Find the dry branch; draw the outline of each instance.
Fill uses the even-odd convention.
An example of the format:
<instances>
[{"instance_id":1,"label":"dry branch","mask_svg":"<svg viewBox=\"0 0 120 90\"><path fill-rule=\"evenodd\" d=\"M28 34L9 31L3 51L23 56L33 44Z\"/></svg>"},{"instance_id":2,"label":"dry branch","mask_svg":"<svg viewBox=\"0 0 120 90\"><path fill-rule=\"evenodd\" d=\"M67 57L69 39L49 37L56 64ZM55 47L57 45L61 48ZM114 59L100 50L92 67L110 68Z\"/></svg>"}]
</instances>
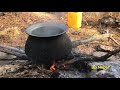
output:
<instances>
[{"instance_id":1,"label":"dry branch","mask_svg":"<svg viewBox=\"0 0 120 90\"><path fill-rule=\"evenodd\" d=\"M69 65L74 63L78 63L82 61L83 62L84 62L88 61L86 62L90 61L88 62L94 61L98 62L103 61L107 61L108 58L115 54L119 53L120 52L120 48L113 51L109 52L107 52L109 53L101 57L92 56L88 55L82 55L84 56L80 55L76 55L78 56L76 57L75 58L68 61L66 61L62 63L61 63L57 66L60 67L64 64L65 65Z\"/></svg>"},{"instance_id":2,"label":"dry branch","mask_svg":"<svg viewBox=\"0 0 120 90\"><path fill-rule=\"evenodd\" d=\"M72 47L74 48L82 44L85 44L93 41L100 40L105 40L103 39L108 38L112 36L112 34L106 33L108 34L96 35L95 35L86 39L73 41L72 44L73 44Z\"/></svg>"},{"instance_id":3,"label":"dry branch","mask_svg":"<svg viewBox=\"0 0 120 90\"><path fill-rule=\"evenodd\" d=\"M115 50L110 52L107 54L101 57L100 57L103 61L107 60L107 58L111 57L111 56L120 52L120 48L119 48Z\"/></svg>"},{"instance_id":4,"label":"dry branch","mask_svg":"<svg viewBox=\"0 0 120 90\"><path fill-rule=\"evenodd\" d=\"M0 45L0 48L6 48L4 49L14 50L16 52L23 53L24 54L25 53L24 50L12 47L4 45Z\"/></svg>"},{"instance_id":5,"label":"dry branch","mask_svg":"<svg viewBox=\"0 0 120 90\"><path fill-rule=\"evenodd\" d=\"M18 57L23 59L27 59L27 57L24 51L25 50L18 49L16 48L3 45L0 45L0 51L8 54L14 55Z\"/></svg>"},{"instance_id":6,"label":"dry branch","mask_svg":"<svg viewBox=\"0 0 120 90\"><path fill-rule=\"evenodd\" d=\"M16 48L3 45L0 45L0 51L6 53L17 56L18 57L24 60L27 59L28 59L26 55L24 50L18 49ZM100 58L99 57L87 56L82 57L80 56L81 57L76 57L76 61L82 60L80 61L87 61L85 60L90 61L104 61L105 60L114 54L118 53L120 50L118 50L116 51L111 52L104 56ZM104 39L109 37L112 35L110 34L104 34L102 35L95 35L87 39L74 41L73 43L73 47L75 47L81 44L83 44L87 43L91 41Z\"/></svg>"},{"instance_id":7,"label":"dry branch","mask_svg":"<svg viewBox=\"0 0 120 90\"><path fill-rule=\"evenodd\" d=\"M111 46L99 45L95 48L96 50L96 51L109 52L114 51L112 50L116 50Z\"/></svg>"}]
</instances>

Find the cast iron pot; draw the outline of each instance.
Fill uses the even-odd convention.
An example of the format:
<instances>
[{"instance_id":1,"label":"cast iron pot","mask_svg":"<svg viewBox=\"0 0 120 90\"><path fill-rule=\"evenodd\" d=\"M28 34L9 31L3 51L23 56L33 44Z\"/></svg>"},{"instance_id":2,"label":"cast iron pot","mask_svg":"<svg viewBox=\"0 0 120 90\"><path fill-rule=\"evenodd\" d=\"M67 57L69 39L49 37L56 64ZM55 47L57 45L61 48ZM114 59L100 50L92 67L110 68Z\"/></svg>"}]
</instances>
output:
<instances>
[{"instance_id":1,"label":"cast iron pot","mask_svg":"<svg viewBox=\"0 0 120 90\"><path fill-rule=\"evenodd\" d=\"M40 23L34 24L30 26L26 29L26 33L29 35L25 45L25 52L28 57L28 59L37 64L39 63L46 64L51 64L55 61L57 60L61 60L65 58L70 54L72 49L72 45L71 41L67 35L66 33L67 29L67 26L66 25L62 23L52 22L47 22L43 23Z\"/></svg>"}]
</instances>

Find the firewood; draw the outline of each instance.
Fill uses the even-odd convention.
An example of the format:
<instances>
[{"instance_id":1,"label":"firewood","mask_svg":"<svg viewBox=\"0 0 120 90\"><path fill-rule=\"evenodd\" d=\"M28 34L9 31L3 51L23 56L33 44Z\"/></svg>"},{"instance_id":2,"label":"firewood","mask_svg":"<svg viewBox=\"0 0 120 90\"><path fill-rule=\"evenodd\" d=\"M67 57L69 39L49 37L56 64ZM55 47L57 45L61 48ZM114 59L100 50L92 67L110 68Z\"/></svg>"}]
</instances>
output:
<instances>
[{"instance_id":1,"label":"firewood","mask_svg":"<svg viewBox=\"0 0 120 90\"><path fill-rule=\"evenodd\" d=\"M0 51L6 53L17 56L18 57L24 60L27 59L28 59L26 55L24 50L18 49L13 47L2 45L0 45ZM104 34L102 35L95 35L87 39L74 41L73 44L73 48L74 48L79 45L82 44L84 44L92 41L99 40L110 37L112 35L110 34ZM80 60L87 61L85 60L90 61L102 61L106 60L108 58L114 54L118 53L119 51L119 49L116 53L116 50L113 54L111 51L109 55L109 53L104 57L100 58L91 56L80 57L82 56L76 58L76 60ZM100 60L103 59L104 59L104 60Z\"/></svg>"},{"instance_id":2,"label":"firewood","mask_svg":"<svg viewBox=\"0 0 120 90\"><path fill-rule=\"evenodd\" d=\"M95 49L96 49L96 51L109 52L110 52L114 50L115 50L115 48L111 46L102 45L98 45Z\"/></svg>"},{"instance_id":3,"label":"firewood","mask_svg":"<svg viewBox=\"0 0 120 90\"><path fill-rule=\"evenodd\" d=\"M13 47L2 45L0 45L0 51L8 54L14 55L18 57L23 59L27 59L27 57L24 51L25 50L18 49Z\"/></svg>"},{"instance_id":4,"label":"firewood","mask_svg":"<svg viewBox=\"0 0 120 90\"><path fill-rule=\"evenodd\" d=\"M94 62L95 61L96 62L107 61L108 58L115 54L119 53L120 52L120 48L117 49L113 51L107 53L109 54L107 54L101 57L99 57L88 55L82 55L84 56L80 55L76 55L78 56L76 57L75 58L68 61L63 62L58 64L58 68L62 66L63 64L66 65L70 65L76 63L80 63L81 61L84 62Z\"/></svg>"},{"instance_id":5,"label":"firewood","mask_svg":"<svg viewBox=\"0 0 120 90\"><path fill-rule=\"evenodd\" d=\"M72 42L72 47L74 48L82 44L85 44L93 41L100 40L105 40L103 39L108 38L114 35L112 34L106 33L108 34L96 35L95 35L86 39L78 40Z\"/></svg>"},{"instance_id":6,"label":"firewood","mask_svg":"<svg viewBox=\"0 0 120 90\"><path fill-rule=\"evenodd\" d=\"M110 52L107 54L99 58L101 58L101 60L105 61L106 60L113 55L119 53L120 52L120 48L119 48L115 50Z\"/></svg>"}]
</instances>

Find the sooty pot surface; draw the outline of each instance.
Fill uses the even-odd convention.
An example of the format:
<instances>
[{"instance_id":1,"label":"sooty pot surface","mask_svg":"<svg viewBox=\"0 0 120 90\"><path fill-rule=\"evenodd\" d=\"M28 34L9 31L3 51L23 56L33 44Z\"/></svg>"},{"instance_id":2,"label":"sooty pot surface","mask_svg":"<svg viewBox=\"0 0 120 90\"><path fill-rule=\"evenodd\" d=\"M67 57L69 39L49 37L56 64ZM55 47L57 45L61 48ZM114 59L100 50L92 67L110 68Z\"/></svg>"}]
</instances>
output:
<instances>
[{"instance_id":1,"label":"sooty pot surface","mask_svg":"<svg viewBox=\"0 0 120 90\"><path fill-rule=\"evenodd\" d=\"M67 28L64 24L60 23L49 22L45 23L40 23L32 25L26 29L27 34L29 35L25 45L25 52L29 59L30 60L36 63L49 64L53 63L54 61L63 59L67 57L70 53L72 49L72 45L70 40L66 33Z\"/></svg>"}]
</instances>

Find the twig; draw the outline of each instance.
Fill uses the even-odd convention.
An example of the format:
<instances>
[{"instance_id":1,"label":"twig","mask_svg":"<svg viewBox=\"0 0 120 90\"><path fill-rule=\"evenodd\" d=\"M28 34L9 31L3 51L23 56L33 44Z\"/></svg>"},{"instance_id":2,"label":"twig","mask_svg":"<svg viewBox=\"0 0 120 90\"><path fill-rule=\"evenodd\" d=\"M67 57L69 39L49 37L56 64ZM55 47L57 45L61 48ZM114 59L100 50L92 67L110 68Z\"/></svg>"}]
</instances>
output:
<instances>
[{"instance_id":1,"label":"twig","mask_svg":"<svg viewBox=\"0 0 120 90\"><path fill-rule=\"evenodd\" d=\"M118 43L111 35L110 39L116 43L118 45L120 45L120 43Z\"/></svg>"}]
</instances>

